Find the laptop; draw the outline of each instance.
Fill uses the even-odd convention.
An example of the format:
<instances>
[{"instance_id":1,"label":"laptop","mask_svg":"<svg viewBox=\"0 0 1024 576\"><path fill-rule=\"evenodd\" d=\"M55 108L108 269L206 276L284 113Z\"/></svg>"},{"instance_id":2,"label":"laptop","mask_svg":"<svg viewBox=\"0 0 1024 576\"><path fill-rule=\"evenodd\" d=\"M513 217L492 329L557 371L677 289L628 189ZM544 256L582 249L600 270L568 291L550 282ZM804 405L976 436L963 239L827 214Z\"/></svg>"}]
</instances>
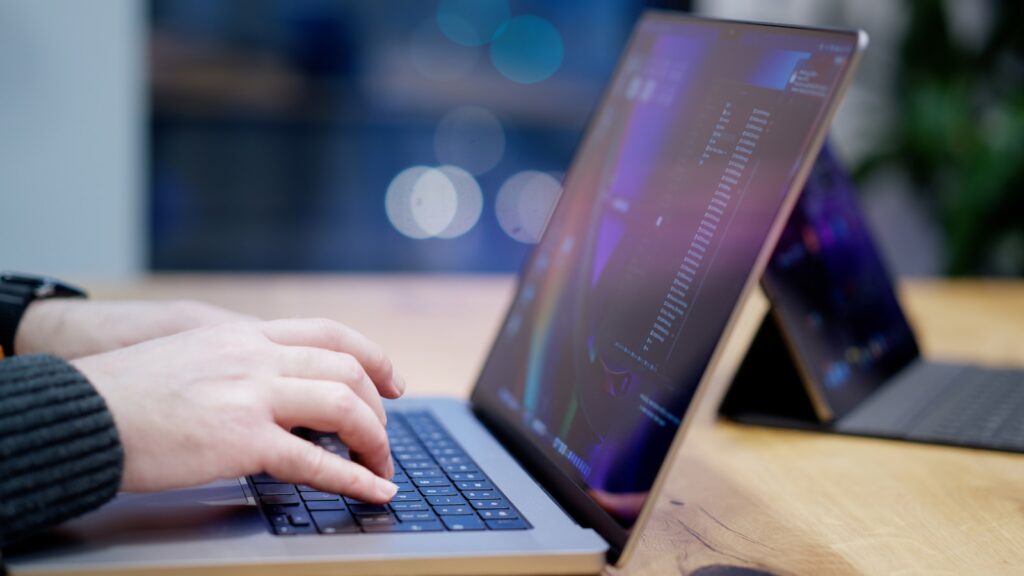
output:
<instances>
[{"instance_id":1,"label":"laptop","mask_svg":"<svg viewBox=\"0 0 1024 576\"><path fill-rule=\"evenodd\" d=\"M527 258L515 296L469 401L450 399L402 399L387 406L400 491L389 505L379 507L260 476L158 494L124 494L103 508L7 552L12 574L152 572L167 573L326 574L597 573L608 563L624 564L633 552L692 414L700 389L717 360L741 302L754 287L823 140L826 128L867 40L864 33L699 19L669 12L648 12L641 17L566 177L563 194L540 241ZM331 451L346 453L334 435L296 431Z\"/></svg>"},{"instance_id":2,"label":"laptop","mask_svg":"<svg viewBox=\"0 0 1024 576\"><path fill-rule=\"evenodd\" d=\"M753 354L789 359L796 370L789 376L803 385L817 422L836 432L1024 453L1024 371L931 361L921 355L912 330L898 302L894 286L872 239L858 203L850 176L826 145L821 152L761 281L771 305L770 328L763 328L753 346L763 348ZM731 390L722 407L737 420L766 422L759 406L748 399L745 404Z\"/></svg>"}]
</instances>

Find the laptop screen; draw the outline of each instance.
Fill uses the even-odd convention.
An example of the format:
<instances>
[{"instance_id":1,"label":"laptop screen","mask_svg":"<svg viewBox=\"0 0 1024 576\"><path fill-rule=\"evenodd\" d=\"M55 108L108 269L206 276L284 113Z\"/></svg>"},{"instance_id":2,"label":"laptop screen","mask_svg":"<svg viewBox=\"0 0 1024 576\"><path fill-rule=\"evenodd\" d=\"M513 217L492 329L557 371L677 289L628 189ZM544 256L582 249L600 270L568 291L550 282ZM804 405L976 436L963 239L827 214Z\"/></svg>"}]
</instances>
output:
<instances>
[{"instance_id":1,"label":"laptop screen","mask_svg":"<svg viewBox=\"0 0 1024 576\"><path fill-rule=\"evenodd\" d=\"M874 245L855 197L853 184L849 176L826 145L820 154L773 254L762 281L766 293L771 300L776 318L803 375L827 404L825 414L819 406L819 416L826 420L841 417L917 356L918 352L912 331L898 303L892 282Z\"/></svg>"},{"instance_id":2,"label":"laptop screen","mask_svg":"<svg viewBox=\"0 0 1024 576\"><path fill-rule=\"evenodd\" d=\"M562 196L542 239L527 261L517 293L473 394L474 406L510 430L545 461L538 467L557 470L614 521L618 533L601 532L614 546L628 536L723 333L806 159L814 154L833 100L857 52L858 34L705 20L650 12L641 19L567 175Z\"/></svg>"}]
</instances>

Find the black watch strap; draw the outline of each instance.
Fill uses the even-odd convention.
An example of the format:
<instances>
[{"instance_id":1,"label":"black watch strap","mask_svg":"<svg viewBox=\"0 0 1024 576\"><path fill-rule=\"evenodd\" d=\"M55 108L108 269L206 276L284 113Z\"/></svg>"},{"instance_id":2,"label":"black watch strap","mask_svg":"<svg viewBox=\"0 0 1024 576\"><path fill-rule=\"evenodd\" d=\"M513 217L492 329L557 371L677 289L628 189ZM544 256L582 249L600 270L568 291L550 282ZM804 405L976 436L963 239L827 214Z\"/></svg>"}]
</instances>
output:
<instances>
[{"instance_id":1,"label":"black watch strap","mask_svg":"<svg viewBox=\"0 0 1024 576\"><path fill-rule=\"evenodd\" d=\"M7 272L2 272L0 276L0 358L16 355L14 343L18 327L27 308L34 300L60 297L85 297L86 293L79 288L49 277L33 276Z\"/></svg>"}]
</instances>

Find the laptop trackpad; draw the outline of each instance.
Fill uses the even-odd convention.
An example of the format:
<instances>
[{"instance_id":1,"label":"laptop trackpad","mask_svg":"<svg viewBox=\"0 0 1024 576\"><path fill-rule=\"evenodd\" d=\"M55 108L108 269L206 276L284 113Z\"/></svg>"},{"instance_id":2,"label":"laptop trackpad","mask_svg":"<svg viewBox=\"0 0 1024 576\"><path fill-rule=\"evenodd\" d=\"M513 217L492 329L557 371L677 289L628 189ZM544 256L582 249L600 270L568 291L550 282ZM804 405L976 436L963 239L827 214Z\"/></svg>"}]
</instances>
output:
<instances>
[{"instance_id":1,"label":"laptop trackpad","mask_svg":"<svg viewBox=\"0 0 1024 576\"><path fill-rule=\"evenodd\" d=\"M193 488L146 494L121 494L101 508L32 539L17 548L37 550L58 546L64 548L103 546L128 543L152 543L231 538L266 530L256 505L249 503L239 481L235 479L217 482Z\"/></svg>"}]
</instances>

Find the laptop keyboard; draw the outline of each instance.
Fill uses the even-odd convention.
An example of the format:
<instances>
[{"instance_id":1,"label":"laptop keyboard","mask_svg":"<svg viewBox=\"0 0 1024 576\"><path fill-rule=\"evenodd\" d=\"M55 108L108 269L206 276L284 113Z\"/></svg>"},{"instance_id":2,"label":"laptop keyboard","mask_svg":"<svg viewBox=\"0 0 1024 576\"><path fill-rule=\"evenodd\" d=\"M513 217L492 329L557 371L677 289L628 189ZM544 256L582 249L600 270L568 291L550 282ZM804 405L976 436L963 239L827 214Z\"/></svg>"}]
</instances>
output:
<instances>
[{"instance_id":1,"label":"laptop keyboard","mask_svg":"<svg viewBox=\"0 0 1024 576\"><path fill-rule=\"evenodd\" d=\"M483 473L460 446L429 412L389 413L387 429L396 470L393 480L399 489L392 501L385 505L368 504L354 499L320 491L307 486L280 482L266 474L251 476L249 480L274 533L280 535L400 532L507 530L522 530L531 528L528 522ZM347 449L335 434L312 432L306 437L328 450L347 458Z\"/></svg>"},{"instance_id":2,"label":"laptop keyboard","mask_svg":"<svg viewBox=\"0 0 1024 576\"><path fill-rule=\"evenodd\" d=\"M959 375L954 393L940 395L926 410L922 410L923 417L914 426L909 435L911 439L966 446L976 446L1024 452L1024 371L969 370Z\"/></svg>"}]
</instances>

